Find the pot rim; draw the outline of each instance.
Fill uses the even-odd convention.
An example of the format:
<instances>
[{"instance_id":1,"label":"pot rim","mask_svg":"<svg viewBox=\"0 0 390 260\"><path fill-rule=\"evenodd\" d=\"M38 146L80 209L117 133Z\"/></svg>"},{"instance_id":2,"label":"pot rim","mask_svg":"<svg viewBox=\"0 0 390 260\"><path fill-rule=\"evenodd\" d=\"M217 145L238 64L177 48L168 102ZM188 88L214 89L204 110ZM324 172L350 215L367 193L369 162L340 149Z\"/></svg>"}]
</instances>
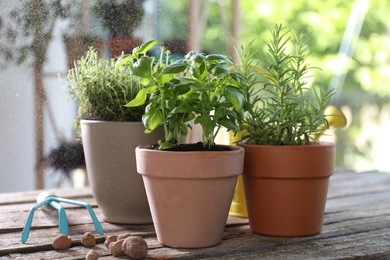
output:
<instances>
[{"instance_id":1,"label":"pot rim","mask_svg":"<svg viewBox=\"0 0 390 260\"><path fill-rule=\"evenodd\" d=\"M140 145L136 147L136 150L145 150L150 152L151 153L163 153L168 155L173 154L189 154L187 155L192 156L195 154L206 154L208 153L213 154L217 154L236 153L240 153L245 148L238 146L230 145L226 145L218 144L218 146L228 147L232 149L231 150L225 151L167 151L163 150L149 149L144 146L146 145Z\"/></svg>"},{"instance_id":2,"label":"pot rim","mask_svg":"<svg viewBox=\"0 0 390 260\"><path fill-rule=\"evenodd\" d=\"M132 124L137 125L144 124L140 121L111 121L97 120L81 119L80 122L80 124L125 124L130 125Z\"/></svg>"},{"instance_id":3,"label":"pot rim","mask_svg":"<svg viewBox=\"0 0 390 260\"><path fill-rule=\"evenodd\" d=\"M231 177L236 177L243 173L243 165L245 149L237 146L232 146L232 151L165 151L146 149L141 146L136 147L137 172L144 176L162 178L189 179L215 179Z\"/></svg>"},{"instance_id":4,"label":"pot rim","mask_svg":"<svg viewBox=\"0 0 390 260\"><path fill-rule=\"evenodd\" d=\"M254 147L261 147L265 149L271 149L290 150L294 150L312 149L328 147L330 148L335 147L335 143L322 141L318 143L311 143L308 145L269 145L245 144L238 144L238 146L245 147L249 147L247 148Z\"/></svg>"}]
</instances>

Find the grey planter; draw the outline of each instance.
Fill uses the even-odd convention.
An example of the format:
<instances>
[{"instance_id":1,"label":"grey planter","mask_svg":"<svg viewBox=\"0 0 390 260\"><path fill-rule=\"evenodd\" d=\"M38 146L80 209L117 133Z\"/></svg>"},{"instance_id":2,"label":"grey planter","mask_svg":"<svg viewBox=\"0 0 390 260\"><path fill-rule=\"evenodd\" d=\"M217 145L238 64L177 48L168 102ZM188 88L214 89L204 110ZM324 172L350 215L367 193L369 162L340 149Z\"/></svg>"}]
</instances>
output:
<instances>
[{"instance_id":1,"label":"grey planter","mask_svg":"<svg viewBox=\"0 0 390 260\"><path fill-rule=\"evenodd\" d=\"M81 130L87 170L89 180L94 198L98 205L105 221L114 223L127 224L141 224L152 223L152 220L143 183L142 178L136 171L135 149L138 145L156 143L158 139L163 139L162 133L145 134L143 124L139 122L109 122L101 121L81 120Z\"/></svg>"}]
</instances>

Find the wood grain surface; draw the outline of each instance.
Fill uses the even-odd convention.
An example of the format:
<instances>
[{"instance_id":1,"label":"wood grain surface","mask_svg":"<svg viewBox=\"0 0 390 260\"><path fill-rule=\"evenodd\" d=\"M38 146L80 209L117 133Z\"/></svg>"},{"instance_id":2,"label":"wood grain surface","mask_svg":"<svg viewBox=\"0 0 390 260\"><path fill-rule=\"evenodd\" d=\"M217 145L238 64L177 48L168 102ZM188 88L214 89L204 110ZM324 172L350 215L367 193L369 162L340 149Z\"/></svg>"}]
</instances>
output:
<instances>
[{"instance_id":1,"label":"wood grain surface","mask_svg":"<svg viewBox=\"0 0 390 260\"><path fill-rule=\"evenodd\" d=\"M114 259L103 245L104 240L107 235L131 232L135 235L139 235L145 238L149 248L147 259L301 259L390 259L390 174L373 172L367 173L358 173L338 171L331 177L323 229L321 233L316 236L296 238L268 237L251 233L246 218L229 217L224 234L224 238L221 244L214 247L199 249L178 249L165 247L159 244L155 236L153 225L118 225L101 221L106 234L102 237L96 232L86 209L70 205L64 204L69 224L69 235L72 239L72 245L70 249L57 251L52 248L51 243L55 236L59 234L57 214L53 212L36 211L32 225L30 236L26 244L20 243L20 236L30 209L35 203L36 196L41 191L34 191L0 194L0 259L84 259L90 248L83 247L80 241L83 234L88 231L93 233L97 238L98 244L94 248L102 254L101 259ZM92 196L89 188L75 189L53 190L58 196L88 202L93 206L98 218L102 220L100 212Z\"/></svg>"}]
</instances>

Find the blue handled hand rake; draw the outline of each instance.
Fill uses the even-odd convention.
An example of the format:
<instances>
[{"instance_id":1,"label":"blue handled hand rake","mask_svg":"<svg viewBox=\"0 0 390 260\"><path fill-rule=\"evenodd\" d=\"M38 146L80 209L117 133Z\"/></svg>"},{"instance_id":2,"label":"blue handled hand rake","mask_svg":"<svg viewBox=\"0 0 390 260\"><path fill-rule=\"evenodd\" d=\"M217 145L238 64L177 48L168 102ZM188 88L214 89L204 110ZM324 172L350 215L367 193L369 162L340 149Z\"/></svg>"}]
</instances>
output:
<instances>
[{"instance_id":1,"label":"blue handled hand rake","mask_svg":"<svg viewBox=\"0 0 390 260\"><path fill-rule=\"evenodd\" d=\"M68 223L66 216L65 209L60 203L66 203L75 205L85 207L88 211L92 220L96 230L99 234L103 235L104 231L91 206L87 203L57 197L51 194L50 194L44 192L39 195L37 201L39 202L34 206L32 207L30 211L24 228L22 232L21 238L21 242L24 244L28 239L34 214L37 209L43 206L47 209L55 209L58 211L59 227L61 234L68 235L69 228ZM40 197L44 199L40 202Z\"/></svg>"}]
</instances>

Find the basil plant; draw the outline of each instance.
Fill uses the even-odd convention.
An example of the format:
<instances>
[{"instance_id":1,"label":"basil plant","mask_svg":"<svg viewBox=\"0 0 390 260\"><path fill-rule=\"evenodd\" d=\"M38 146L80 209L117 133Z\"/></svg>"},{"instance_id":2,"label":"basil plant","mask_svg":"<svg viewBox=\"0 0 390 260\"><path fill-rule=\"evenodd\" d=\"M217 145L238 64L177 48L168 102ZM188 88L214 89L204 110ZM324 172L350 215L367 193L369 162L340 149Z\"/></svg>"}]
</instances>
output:
<instances>
[{"instance_id":1,"label":"basil plant","mask_svg":"<svg viewBox=\"0 0 390 260\"><path fill-rule=\"evenodd\" d=\"M179 136L188 135L190 126L189 122L193 120L195 124L200 124L202 128L203 146L209 149L215 145L215 138L217 134L223 127L233 132L238 132L237 119L242 117L243 111L244 95L239 86L239 77L236 73L228 71L233 65L231 59L226 56L217 54L205 54L194 51L189 52L181 61L169 62L169 52L163 48L159 59L146 54L151 48L160 43L159 41L150 41L134 49L131 54L118 63L118 65L130 63L131 72L140 79L144 87L140 91L137 96L125 106L132 107L146 105L145 112L142 119L146 129L145 133L150 133L157 128L162 125L165 135L165 140L159 140L160 149L169 149L178 145Z\"/></svg>"}]
</instances>

